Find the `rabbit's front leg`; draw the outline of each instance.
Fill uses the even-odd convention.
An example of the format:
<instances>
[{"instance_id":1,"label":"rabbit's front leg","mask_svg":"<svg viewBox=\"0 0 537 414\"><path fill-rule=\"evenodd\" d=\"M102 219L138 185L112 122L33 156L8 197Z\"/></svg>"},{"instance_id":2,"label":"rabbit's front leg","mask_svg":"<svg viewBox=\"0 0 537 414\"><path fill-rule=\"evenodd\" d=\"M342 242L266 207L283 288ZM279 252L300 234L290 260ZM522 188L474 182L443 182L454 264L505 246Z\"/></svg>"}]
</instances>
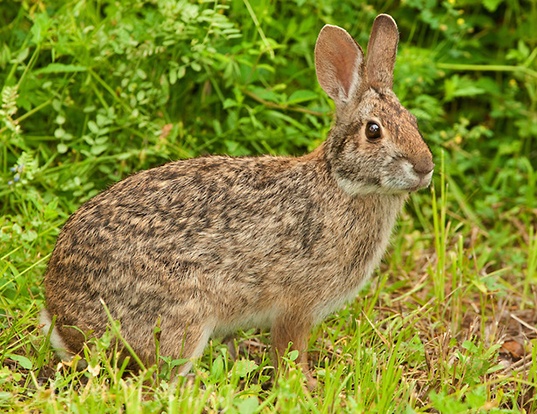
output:
<instances>
[{"instance_id":1,"label":"rabbit's front leg","mask_svg":"<svg viewBox=\"0 0 537 414\"><path fill-rule=\"evenodd\" d=\"M304 317L298 312L288 312L277 318L273 324L271 330L272 343L275 360L278 368L281 368L281 357L289 350L295 350L299 352L297 362L306 377L307 385L310 390L316 389L317 381L313 376L309 369L307 352L309 335L313 324L310 317Z\"/></svg>"}]
</instances>

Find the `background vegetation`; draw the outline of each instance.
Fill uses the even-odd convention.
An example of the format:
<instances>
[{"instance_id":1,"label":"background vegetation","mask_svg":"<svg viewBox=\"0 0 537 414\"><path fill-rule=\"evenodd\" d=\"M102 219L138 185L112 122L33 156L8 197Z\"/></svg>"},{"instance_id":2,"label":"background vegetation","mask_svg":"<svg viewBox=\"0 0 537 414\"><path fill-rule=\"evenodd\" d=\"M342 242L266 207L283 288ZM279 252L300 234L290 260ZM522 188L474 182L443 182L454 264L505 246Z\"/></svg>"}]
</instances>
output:
<instances>
[{"instance_id":1,"label":"background vegetation","mask_svg":"<svg viewBox=\"0 0 537 414\"><path fill-rule=\"evenodd\" d=\"M202 1L168 0L111 0L61 1L23 0L0 2L0 282L0 409L9 411L174 412L339 412L536 412L534 393L537 382L536 311L537 251L537 3L533 0L421 0L381 1L305 0L283 1L255 0ZM246 154L301 154L315 148L329 132L333 107L314 79L313 50L318 31L326 22L344 27L365 47L373 19L380 11L392 14L399 24L401 39L394 88L404 105L415 113L438 166L433 189L413 196L377 279L353 303L317 328L309 343L320 387L314 394L306 391L289 355L290 376L270 382L271 367L266 350L266 334L252 331L239 334L235 341L240 357L233 363L224 345L214 341L194 370L195 378L183 381L177 389L169 386L164 374L153 376L154 370L121 379L122 369L98 354L106 347L106 337L99 341L88 368L80 373L55 361L45 338L38 332L36 318L43 301L42 277L60 227L77 207L104 188L132 172L172 160L209 153Z\"/></svg>"}]
</instances>

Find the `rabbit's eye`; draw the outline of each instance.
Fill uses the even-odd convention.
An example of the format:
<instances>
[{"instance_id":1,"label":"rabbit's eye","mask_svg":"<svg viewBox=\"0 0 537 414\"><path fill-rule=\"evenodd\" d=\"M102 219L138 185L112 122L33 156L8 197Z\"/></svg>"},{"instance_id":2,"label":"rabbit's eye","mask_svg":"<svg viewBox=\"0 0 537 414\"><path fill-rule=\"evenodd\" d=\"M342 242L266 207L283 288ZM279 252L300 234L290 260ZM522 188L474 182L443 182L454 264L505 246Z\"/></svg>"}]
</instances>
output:
<instances>
[{"instance_id":1,"label":"rabbit's eye","mask_svg":"<svg viewBox=\"0 0 537 414\"><path fill-rule=\"evenodd\" d=\"M381 128L377 123L373 122L368 122L366 126L365 133L367 138L371 140L376 140L380 138L381 138Z\"/></svg>"}]
</instances>

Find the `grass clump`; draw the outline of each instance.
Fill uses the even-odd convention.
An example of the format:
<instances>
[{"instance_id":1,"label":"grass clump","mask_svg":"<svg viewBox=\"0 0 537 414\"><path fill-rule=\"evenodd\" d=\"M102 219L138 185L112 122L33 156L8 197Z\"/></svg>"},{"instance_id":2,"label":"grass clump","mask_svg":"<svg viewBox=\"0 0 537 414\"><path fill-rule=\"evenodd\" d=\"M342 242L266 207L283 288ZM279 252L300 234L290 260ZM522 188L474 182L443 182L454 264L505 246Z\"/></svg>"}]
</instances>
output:
<instances>
[{"instance_id":1,"label":"grass clump","mask_svg":"<svg viewBox=\"0 0 537 414\"><path fill-rule=\"evenodd\" d=\"M378 3L339 1L202 1L170 0L33 2L21 0L0 7L0 306L0 410L15 412L89 411L94 412L230 412L507 413L536 412L537 359L536 334L537 231L537 37L534 29L537 7L514 0ZM239 358L231 360L226 345L214 340L194 368L192 376L171 384L166 373L150 367L136 375L122 375L125 369L104 353L113 334L98 339L88 351L89 366L81 370L55 361L46 338L37 330L37 316L43 302L42 275L62 224L79 205L127 174L172 160L209 153L248 154L301 154L317 146L330 128L332 105L314 81L313 48L319 29L326 23L341 25L365 45L373 17L380 12L391 13L399 24L401 43L396 67L395 92L416 117L435 155L437 170L433 189L412 196L378 276L352 303L316 328L308 344L320 386L315 392L307 391L291 352L285 362L288 375L273 379L265 332L240 332L233 342Z\"/></svg>"}]
</instances>

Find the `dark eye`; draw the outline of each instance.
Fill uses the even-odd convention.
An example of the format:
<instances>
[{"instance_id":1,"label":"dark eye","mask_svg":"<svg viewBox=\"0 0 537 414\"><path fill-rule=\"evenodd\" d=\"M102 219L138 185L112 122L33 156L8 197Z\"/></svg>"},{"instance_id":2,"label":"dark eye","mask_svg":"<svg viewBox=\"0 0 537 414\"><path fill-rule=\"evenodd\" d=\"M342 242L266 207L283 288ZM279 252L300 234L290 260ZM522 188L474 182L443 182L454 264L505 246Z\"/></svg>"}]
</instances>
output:
<instances>
[{"instance_id":1,"label":"dark eye","mask_svg":"<svg viewBox=\"0 0 537 414\"><path fill-rule=\"evenodd\" d=\"M368 122L366 126L365 132L366 136L369 140L376 140L380 138L381 138L381 128L377 123L373 122Z\"/></svg>"}]
</instances>

